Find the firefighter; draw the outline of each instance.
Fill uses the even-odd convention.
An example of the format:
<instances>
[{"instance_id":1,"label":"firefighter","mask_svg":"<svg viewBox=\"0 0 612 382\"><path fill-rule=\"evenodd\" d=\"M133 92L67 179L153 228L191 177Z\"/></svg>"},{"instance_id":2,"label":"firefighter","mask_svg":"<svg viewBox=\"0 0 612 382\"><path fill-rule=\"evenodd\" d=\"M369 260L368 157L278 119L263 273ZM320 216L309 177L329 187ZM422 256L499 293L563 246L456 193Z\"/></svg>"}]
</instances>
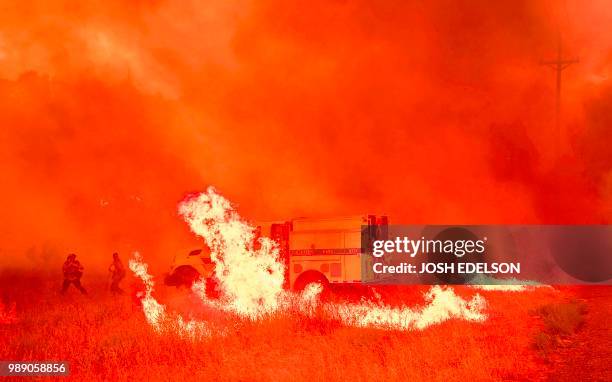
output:
<instances>
[{"instance_id":1,"label":"firefighter","mask_svg":"<svg viewBox=\"0 0 612 382\"><path fill-rule=\"evenodd\" d=\"M63 269L64 279L62 288L61 293L64 294L67 290L70 284L74 284L77 289L83 294L88 294L81 284L80 279L83 273L83 267L77 259L76 261L76 255L73 253L68 255L67 259L63 265Z\"/></svg>"},{"instance_id":2,"label":"firefighter","mask_svg":"<svg viewBox=\"0 0 612 382\"><path fill-rule=\"evenodd\" d=\"M111 282L110 291L114 294L123 294L123 290L118 285L125 276L125 270L123 265L119 257L118 253L113 253L113 261L109 267L109 271L111 275Z\"/></svg>"}]
</instances>

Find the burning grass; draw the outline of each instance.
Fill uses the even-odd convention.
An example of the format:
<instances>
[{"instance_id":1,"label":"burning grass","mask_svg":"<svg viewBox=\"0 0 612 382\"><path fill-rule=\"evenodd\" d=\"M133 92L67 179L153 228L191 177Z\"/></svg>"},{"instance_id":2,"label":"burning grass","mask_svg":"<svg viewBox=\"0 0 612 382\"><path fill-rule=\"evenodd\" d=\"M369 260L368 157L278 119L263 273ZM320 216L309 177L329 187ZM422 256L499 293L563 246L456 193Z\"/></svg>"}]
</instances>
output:
<instances>
[{"instance_id":1,"label":"burning grass","mask_svg":"<svg viewBox=\"0 0 612 382\"><path fill-rule=\"evenodd\" d=\"M112 298L105 290L104 282L88 283L92 292L88 297L73 294L62 299L52 288L41 289L35 285L51 285L51 280L31 284L16 282L16 275L0 286L19 285L18 292L9 298L17 305L17 319L0 327L5 340L0 345L0 359L31 360L68 360L74 377L80 380L272 380L276 381L347 380L530 380L543 378L546 372L533 349L531 339L541 323L533 311L541 312L546 326L559 331L571 330L576 321L576 311L556 304L563 300L562 293L552 288L499 288L480 290L468 287L360 287L338 293L329 300L321 301L316 289L308 288L300 294L284 291L282 265L278 260L278 249L270 239L260 239L258 249L254 244L253 229L242 220L227 200L209 188L206 192L189 197L178 208L192 230L210 246L221 291L219 300L209 300L198 283L191 291L158 287L146 264L137 256L129 262L130 268L144 286L141 305L135 305L129 297Z\"/></svg>"},{"instance_id":2,"label":"burning grass","mask_svg":"<svg viewBox=\"0 0 612 382\"><path fill-rule=\"evenodd\" d=\"M104 291L104 283L89 281L90 297L82 297L74 290L63 299L54 289L23 288L7 295L16 304L18 321L9 325L1 325L0 359L37 360L70 360L73 378L80 380L125 380L142 379L155 380L198 379L225 380L378 380L406 379L411 380L482 380L533 379L543 376L545 371L530 343L540 319L530 314L544 304L552 304L559 301L559 293L551 289L541 289L523 293L481 292L488 303L486 310L488 319L482 323L452 319L419 331L385 330L347 326L340 321L324 316L320 310L308 315L296 310L280 311L259 320L242 319L238 316L214 315L214 311L197 304L198 299L190 291L159 288L154 296L166 303L169 310L180 310L186 319L206 319L218 328L210 336L197 339L181 336L175 331L157 331L148 324L141 309L134 307L128 295L114 299ZM423 287L393 287L376 293L382 301L393 307L403 303L424 305ZM455 288L457 295L467 300L477 292L469 288ZM335 300L350 299L351 292L336 293ZM43 285L54 285L50 279Z\"/></svg>"},{"instance_id":3,"label":"burning grass","mask_svg":"<svg viewBox=\"0 0 612 382\"><path fill-rule=\"evenodd\" d=\"M458 318L470 321L484 321L487 317L482 311L487 303L478 293L468 300L458 297L452 288L433 287L424 295L427 302L422 308L414 309L407 306L392 307L382 302L363 301L358 303L336 302L322 302L320 296L322 291L319 285L297 294L283 289L285 266L279 256L278 244L267 237L255 238L254 228L242 219L231 203L211 186L204 192L189 196L179 204L178 210L193 233L202 238L210 248L220 295L219 300L210 300L205 293L205 282L197 282L192 288L204 304L240 317L254 320L295 309L301 314L313 315L316 310L323 318L339 320L346 325L365 328L369 327L383 329L420 330L453 318ZM155 285L147 265L137 252L129 262L129 267L145 286L145 294L142 300L143 310L148 321L157 331L174 330L180 334L195 337L210 335L210 329L206 321L191 320L186 322L182 315L168 315L165 306L152 296Z\"/></svg>"}]
</instances>

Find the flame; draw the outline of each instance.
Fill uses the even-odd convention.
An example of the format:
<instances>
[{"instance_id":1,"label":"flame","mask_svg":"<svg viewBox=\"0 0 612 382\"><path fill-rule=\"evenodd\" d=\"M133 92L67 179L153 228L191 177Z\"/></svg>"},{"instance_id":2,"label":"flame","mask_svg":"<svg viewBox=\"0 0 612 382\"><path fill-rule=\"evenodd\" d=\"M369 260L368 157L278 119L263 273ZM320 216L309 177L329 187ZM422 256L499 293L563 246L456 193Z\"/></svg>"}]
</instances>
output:
<instances>
[{"instance_id":1,"label":"flame","mask_svg":"<svg viewBox=\"0 0 612 382\"><path fill-rule=\"evenodd\" d=\"M489 291L514 292L521 292L533 290L536 288L550 288L549 285L542 284L529 280L520 280L515 278L505 279L498 279L483 275L476 275L471 281L471 288Z\"/></svg>"},{"instance_id":2,"label":"flame","mask_svg":"<svg viewBox=\"0 0 612 382\"><path fill-rule=\"evenodd\" d=\"M352 303L324 303L320 301L321 285L312 285L300 293L291 293L283 289L284 267L279 258L279 251L275 242L268 238L258 238L258 248L254 244L254 229L242 220L229 201L209 187L206 192L191 196L179 204L179 212L188 224L192 232L203 238L211 250L211 258L215 264L216 274L222 294L220 300L211 300L205 294L205 281L195 282L192 289L205 305L248 319L255 320L274 313L288 313L293 311L310 316L321 314L324 318L338 320L349 326L404 330L421 330L450 319L461 319L477 322L484 321L486 317L483 311L487 303L478 293L469 301L457 296L452 288L432 287L425 295L426 304L420 308L394 307L372 302ZM145 318L158 331L169 329L191 336L212 334L210 328L204 321L184 321L180 315L170 319L165 309L152 295L154 283L139 255L135 253L135 258L129 261L130 268L145 284L145 292L142 302Z\"/></svg>"},{"instance_id":3,"label":"flame","mask_svg":"<svg viewBox=\"0 0 612 382\"><path fill-rule=\"evenodd\" d=\"M152 277L148 272L148 265L142 261L140 254L136 252L133 258L129 260L129 267L143 282L145 286L144 295L141 300L144 314L146 319L157 332L172 331L179 333L179 335L193 338L197 338L210 335L210 331L205 322L194 320L185 321L182 316L177 314L174 318L167 315L165 306L159 303L152 295L154 288L154 282Z\"/></svg>"},{"instance_id":4,"label":"flame","mask_svg":"<svg viewBox=\"0 0 612 382\"><path fill-rule=\"evenodd\" d=\"M279 252L276 243L267 237L258 239L260 246L257 250L253 246L254 237L253 228L243 221L227 199L215 192L214 188L209 187L206 192L188 198L179 204L179 211L193 232L204 239L211 250L211 258L214 262L225 308L243 316L254 318L279 310L286 293L283 289L284 275L284 267L278 257Z\"/></svg>"},{"instance_id":5,"label":"flame","mask_svg":"<svg viewBox=\"0 0 612 382\"><path fill-rule=\"evenodd\" d=\"M396 308L378 304L365 302L360 304L330 304L325 308L331 316L338 318L347 325L362 327L371 327L385 329L408 330L415 329L422 330L430 326L453 318L471 321L484 321L486 316L482 311L486 305L484 298L477 294L469 301L457 296L452 288L443 288L439 286L433 286L425 295L426 305L418 310L407 307Z\"/></svg>"}]
</instances>

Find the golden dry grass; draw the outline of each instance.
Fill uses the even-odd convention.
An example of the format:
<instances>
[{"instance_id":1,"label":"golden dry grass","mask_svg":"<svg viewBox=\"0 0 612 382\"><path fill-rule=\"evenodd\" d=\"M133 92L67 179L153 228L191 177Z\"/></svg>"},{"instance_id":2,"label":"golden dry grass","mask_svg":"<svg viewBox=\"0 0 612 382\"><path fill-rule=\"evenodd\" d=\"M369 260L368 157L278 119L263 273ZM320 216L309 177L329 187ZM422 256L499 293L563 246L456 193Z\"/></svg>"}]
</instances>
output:
<instances>
[{"instance_id":1,"label":"golden dry grass","mask_svg":"<svg viewBox=\"0 0 612 382\"><path fill-rule=\"evenodd\" d=\"M141 311L134 309L129 295L114 299L104 289L104 284L89 284L90 296L81 296L75 289L63 298L56 293L57 280L40 280L36 283L16 284L11 293L4 289L5 299L16 301L19 322L0 326L0 360L69 360L73 380L254 380L273 381L382 380L482 381L497 380L536 380L545 378L547 370L532 346L533 334L543 326L541 320L531 313L543 305L560 300L560 292L548 288L522 293L480 292L488 301L488 321L481 323L453 320L419 331L402 332L348 327L318 317L310 318L294 313L279 314L257 322L217 319L218 323L224 326L225 333L195 341L172 334L158 334L147 324ZM200 319L207 315L192 305L187 291L166 290L160 287L159 300L186 312L193 311ZM407 302L411 305L421 300L422 287L392 288L382 297L392 304ZM467 288L458 288L458 294L468 297L478 292Z\"/></svg>"}]
</instances>

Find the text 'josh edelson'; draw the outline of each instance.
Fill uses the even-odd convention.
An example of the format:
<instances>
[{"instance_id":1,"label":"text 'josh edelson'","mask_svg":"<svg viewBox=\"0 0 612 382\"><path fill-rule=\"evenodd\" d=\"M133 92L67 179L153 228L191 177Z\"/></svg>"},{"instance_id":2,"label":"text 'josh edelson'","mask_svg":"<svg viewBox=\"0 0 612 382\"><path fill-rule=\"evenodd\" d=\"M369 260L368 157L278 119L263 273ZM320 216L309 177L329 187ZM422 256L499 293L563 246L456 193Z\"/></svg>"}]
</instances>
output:
<instances>
[{"instance_id":1,"label":"text 'josh edelson'","mask_svg":"<svg viewBox=\"0 0 612 382\"><path fill-rule=\"evenodd\" d=\"M375 259L372 265L372 269L375 274L521 274L521 266L519 262L491 262L485 261L484 256L486 252L487 237L471 240L456 239L452 240L430 239L422 238L415 240L405 236L388 240L374 240L371 247L372 255ZM420 258L416 261L417 256L427 256L427 260Z\"/></svg>"}]
</instances>

